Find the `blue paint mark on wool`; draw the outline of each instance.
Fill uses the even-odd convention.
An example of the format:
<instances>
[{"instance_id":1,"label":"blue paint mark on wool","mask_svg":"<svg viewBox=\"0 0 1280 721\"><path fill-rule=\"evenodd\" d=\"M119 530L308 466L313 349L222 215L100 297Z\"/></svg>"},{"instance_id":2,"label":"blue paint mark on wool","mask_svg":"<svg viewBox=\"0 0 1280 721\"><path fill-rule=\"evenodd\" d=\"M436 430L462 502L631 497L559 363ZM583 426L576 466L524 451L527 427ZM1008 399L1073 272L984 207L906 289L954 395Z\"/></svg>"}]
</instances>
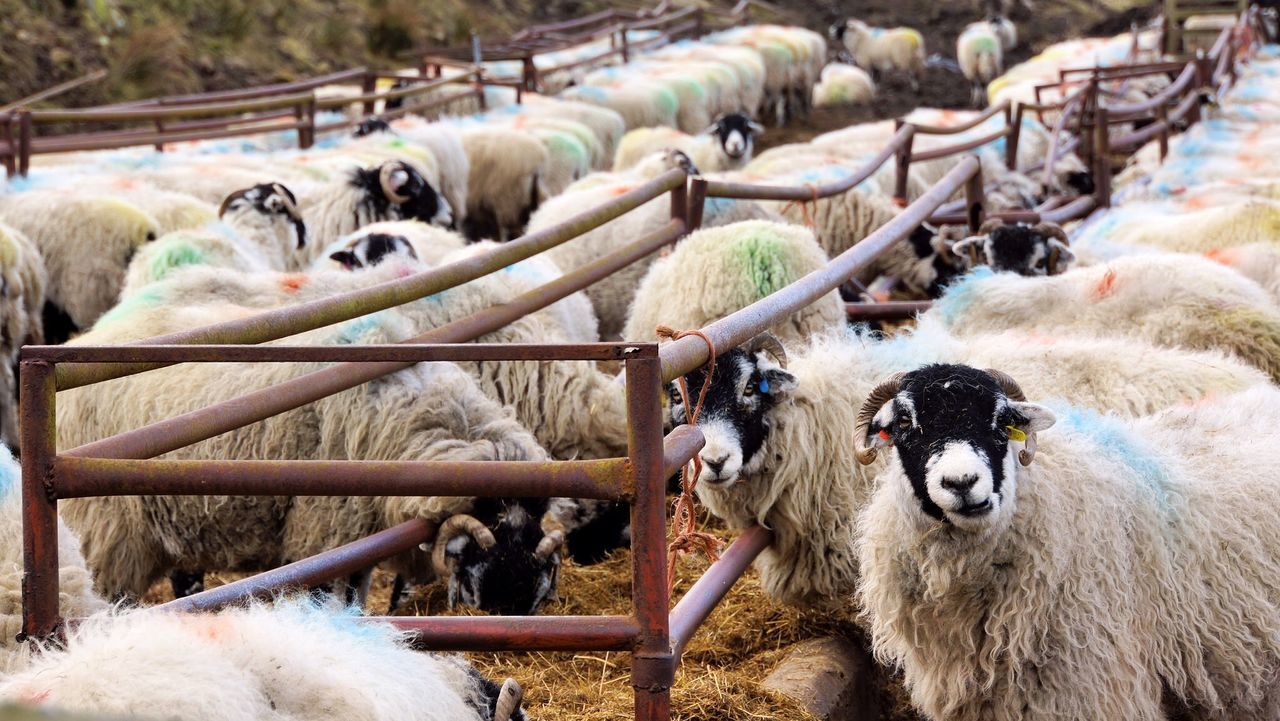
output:
<instances>
[{"instance_id":1,"label":"blue paint mark on wool","mask_svg":"<svg viewBox=\"0 0 1280 721\"><path fill-rule=\"evenodd\" d=\"M598 86L588 86L580 85L574 87L572 91L573 95L589 100L600 102L606 101L608 97L608 93L606 89Z\"/></svg>"},{"instance_id":2,"label":"blue paint mark on wool","mask_svg":"<svg viewBox=\"0 0 1280 721\"><path fill-rule=\"evenodd\" d=\"M340 326L339 335L335 342L341 344L355 344L361 342L365 336L381 326L386 311L383 311L355 319Z\"/></svg>"},{"instance_id":3,"label":"blue paint mark on wool","mask_svg":"<svg viewBox=\"0 0 1280 721\"><path fill-rule=\"evenodd\" d=\"M943 296L934 303L933 309L938 312L945 324L950 325L957 321L978 298L981 293L983 283L988 279L994 276L995 272L989 266L982 266L971 271L949 286Z\"/></svg>"},{"instance_id":4,"label":"blue paint mark on wool","mask_svg":"<svg viewBox=\"0 0 1280 721\"><path fill-rule=\"evenodd\" d=\"M10 450L4 445L0 443L0 497L6 497L20 488L21 470L19 463L15 460Z\"/></svg>"},{"instance_id":5,"label":"blue paint mark on wool","mask_svg":"<svg viewBox=\"0 0 1280 721\"><path fill-rule=\"evenodd\" d=\"M1110 458L1127 466L1157 495L1163 504L1168 505L1167 484L1169 473L1158 454L1123 422L1114 416L1101 414L1094 410L1082 408L1063 403L1051 407L1058 419L1055 428L1083 436L1093 443Z\"/></svg>"}]
</instances>

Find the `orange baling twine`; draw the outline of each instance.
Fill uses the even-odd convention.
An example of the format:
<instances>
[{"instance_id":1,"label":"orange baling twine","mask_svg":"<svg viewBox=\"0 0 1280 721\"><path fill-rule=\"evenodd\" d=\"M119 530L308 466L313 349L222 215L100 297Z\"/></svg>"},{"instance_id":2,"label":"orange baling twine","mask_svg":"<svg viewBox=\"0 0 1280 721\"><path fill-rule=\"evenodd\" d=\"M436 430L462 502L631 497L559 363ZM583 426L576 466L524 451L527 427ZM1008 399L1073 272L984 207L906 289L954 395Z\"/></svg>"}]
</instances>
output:
<instances>
[{"instance_id":1,"label":"orange baling twine","mask_svg":"<svg viewBox=\"0 0 1280 721\"><path fill-rule=\"evenodd\" d=\"M817 203L819 199L818 187L811 183L804 184L811 191L811 198L807 200L793 200L786 203L782 208L782 214L784 215L793 207L799 207L801 211L804 225L816 235L818 232L814 220L817 210Z\"/></svg>"},{"instance_id":2,"label":"orange baling twine","mask_svg":"<svg viewBox=\"0 0 1280 721\"><path fill-rule=\"evenodd\" d=\"M698 530L694 494L696 483L701 471L700 455L696 454L681 470L681 493L673 505L672 538L668 548L668 596L672 595L674 588L676 562L680 553L700 552L711 562L718 560L721 542L712 535ZM687 416L687 424L696 424L712 380L716 359L715 346L708 336L700 330L676 331L667 326L658 326L655 331L660 339L677 340L689 336L700 337L709 348L709 359L706 365L706 375L695 404L690 406L687 386L684 376L679 377L677 382L685 408L690 410Z\"/></svg>"}]
</instances>

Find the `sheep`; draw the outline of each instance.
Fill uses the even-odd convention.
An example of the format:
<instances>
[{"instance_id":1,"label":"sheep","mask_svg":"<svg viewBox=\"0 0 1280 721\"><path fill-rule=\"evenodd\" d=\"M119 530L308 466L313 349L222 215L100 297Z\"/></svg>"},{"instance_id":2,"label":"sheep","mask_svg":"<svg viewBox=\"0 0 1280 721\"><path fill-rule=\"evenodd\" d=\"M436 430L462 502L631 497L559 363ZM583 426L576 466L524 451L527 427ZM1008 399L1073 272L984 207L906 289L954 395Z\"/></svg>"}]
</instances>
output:
<instances>
[{"instance_id":1,"label":"sheep","mask_svg":"<svg viewBox=\"0 0 1280 721\"><path fill-rule=\"evenodd\" d=\"M518 518L494 500L481 504L469 498L277 497L153 497L68 499L59 508L68 525L79 533L98 591L105 596L140 596L158 576L173 568L263 568L302 558L418 516L441 525L429 567L417 552L392 561L393 568L414 580L429 577L428 567L449 578L450 594L488 609L528 614L553 591L558 558L554 544L541 552L543 533L526 522L545 513L545 500L535 499ZM394 460L545 460L546 453L508 411L485 395L470 374L449 363L425 363L169 454L181 458L235 458ZM59 399L59 443L71 447L293 378L325 364L197 364L191 367L175 366L70 391ZM170 322L200 325L244 316L247 309L221 304L185 307L172 318L166 308L138 306L132 313L105 319L75 343L123 343L165 329ZM395 342L416 331L403 312L388 311L291 338L291 344ZM415 304L429 311L454 305L428 298ZM393 277L400 273L391 263L365 273ZM501 568L483 563L500 557L509 561ZM460 553L482 556L459 565ZM488 521L469 521L484 508ZM237 384L222 383L229 373L237 377Z\"/></svg>"},{"instance_id":2,"label":"sheep","mask_svg":"<svg viewBox=\"0 0 1280 721\"><path fill-rule=\"evenodd\" d=\"M549 250L546 256L565 272L571 272L618 249L623 245L660 229L670 221L670 201L663 195L622 216ZM606 340L617 338L625 323L628 309L637 286L653 259L652 255L633 263L585 289L598 316L600 337ZM544 204L530 219L527 231L534 232L559 223L587 208L595 207L629 189L629 184L607 184L560 195ZM708 227L752 219L772 219L777 217L751 201L708 201L702 225Z\"/></svg>"},{"instance_id":3,"label":"sheep","mask_svg":"<svg viewBox=\"0 0 1280 721\"><path fill-rule=\"evenodd\" d=\"M1066 271L1075 257L1070 248L1067 234L1058 226L1051 223L1040 223L1033 226L1021 223L1007 224L999 220L989 220L982 225L977 235L965 238L951 246L951 252L960 257L968 259L970 268L985 264L997 272L1011 272L1028 277L1058 275Z\"/></svg>"},{"instance_id":4,"label":"sheep","mask_svg":"<svg viewBox=\"0 0 1280 721\"><path fill-rule=\"evenodd\" d=\"M676 127L679 108L679 98L667 85L631 78L626 83L617 85L579 85L566 89L560 97L570 100L599 106L617 113L623 119L626 130L644 127L664 126Z\"/></svg>"},{"instance_id":5,"label":"sheep","mask_svg":"<svg viewBox=\"0 0 1280 721\"><path fill-rule=\"evenodd\" d=\"M674 148L686 154L701 172L715 172L740 168L751 161L754 137L763 133L764 128L742 113L732 113L717 117L714 123L697 136L690 136L672 128L658 127L632 130L623 137L613 163L614 172L630 169L655 151L666 148Z\"/></svg>"},{"instance_id":6,"label":"sheep","mask_svg":"<svg viewBox=\"0 0 1280 721\"><path fill-rule=\"evenodd\" d=\"M820 82L814 86L812 103L816 107L827 107L845 105L868 105L874 100L876 92L875 82L866 71L856 66L842 63L830 63L822 70Z\"/></svg>"},{"instance_id":7,"label":"sheep","mask_svg":"<svg viewBox=\"0 0 1280 721\"><path fill-rule=\"evenodd\" d=\"M764 590L774 599L803 606L843 602L855 589L858 567L854 553L855 517L870 499L876 467L860 468L848 443L857 410L884 374L930 362L964 362L979 365L999 364L1034 384L1035 394L1130 415L1140 415L1213 394L1236 392L1267 381L1262 373L1222 354L1163 349L1128 339L1027 335L1012 332L957 338L936 322L923 318L914 331L880 343L854 331L835 330L811 339L808 345L789 354L764 338L720 354L698 424L707 442L699 454L703 468L696 491L706 509L735 529L758 524L774 529L775 540L756 563ZM672 423L683 423L687 415L674 383L670 385ZM689 389L700 388L706 376L698 370L685 377Z\"/></svg>"},{"instance_id":8,"label":"sheep","mask_svg":"<svg viewBox=\"0 0 1280 721\"><path fill-rule=\"evenodd\" d=\"M1177 214L1169 213L1166 204L1121 207L1109 214L1089 236L1098 237L1108 243L1152 246L1169 250L1201 253L1216 249L1262 242L1274 242L1280 238L1280 205L1266 200L1249 200Z\"/></svg>"},{"instance_id":9,"label":"sheep","mask_svg":"<svg viewBox=\"0 0 1280 721\"><path fill-rule=\"evenodd\" d=\"M923 36L915 29L904 27L886 29L870 27L862 21L850 18L844 24L833 26L832 36L845 47L852 58L854 64L873 74L873 79L879 74L895 70L909 75L912 91L919 92L919 81L924 69L926 53Z\"/></svg>"},{"instance_id":10,"label":"sheep","mask_svg":"<svg viewBox=\"0 0 1280 721\"><path fill-rule=\"evenodd\" d=\"M234 192L224 200L219 212L223 222L194 230L172 232L145 246L130 260L120 297L129 297L150 283L163 279L176 268L199 264L244 271L267 270L297 270L306 247L306 227L296 206L293 194L282 185L273 182Z\"/></svg>"},{"instance_id":11,"label":"sheep","mask_svg":"<svg viewBox=\"0 0 1280 721\"><path fill-rule=\"evenodd\" d=\"M43 316L47 279L44 264L38 250L31 241L18 231L0 223L0 400L0 442L16 448L19 440L16 411L16 380L13 372L21 345L43 343Z\"/></svg>"},{"instance_id":12,"label":"sheep","mask_svg":"<svg viewBox=\"0 0 1280 721\"><path fill-rule=\"evenodd\" d=\"M458 132L453 128L441 123L431 123L414 125L411 130L403 130L398 120L394 128L414 144L423 147L430 152L434 159L439 173L439 190L447 201L453 215L453 221L448 227L456 230L465 220L468 204L470 162Z\"/></svg>"},{"instance_id":13,"label":"sheep","mask_svg":"<svg viewBox=\"0 0 1280 721\"><path fill-rule=\"evenodd\" d=\"M302 200L301 210L314 241L313 248L324 248L340 237L348 234L367 224L381 220L416 219L446 227L452 223L452 210L447 201L410 162L399 160L388 160L375 167L357 167L348 169L337 178Z\"/></svg>"},{"instance_id":14,"label":"sheep","mask_svg":"<svg viewBox=\"0 0 1280 721\"><path fill-rule=\"evenodd\" d=\"M437 266L443 263L447 256L467 246L467 240L456 233L418 221L386 221L365 226L357 232L343 238L322 252L322 257L337 265L329 265L322 259L313 264L313 270L325 267L340 267L346 270L356 270L375 266L386 258L400 257L419 260L429 266Z\"/></svg>"},{"instance_id":15,"label":"sheep","mask_svg":"<svg viewBox=\"0 0 1280 721\"><path fill-rule=\"evenodd\" d=\"M0 602L0 677L16 672L26 667L31 657L30 645L17 641L22 629L22 584L25 573L22 537L21 468L8 449L0 445L0 540ZM79 549L79 541L60 518L57 522L59 614L65 617L82 617L104 610L108 605L92 591L93 580Z\"/></svg>"},{"instance_id":16,"label":"sheep","mask_svg":"<svg viewBox=\"0 0 1280 721\"><path fill-rule=\"evenodd\" d=\"M628 340L656 340L659 324L678 329L698 329L750 304L823 267L829 261L809 231L802 227L766 221L746 221L694 232L680 242L673 253L654 262L637 288L623 335ZM799 341L823 330L845 324L845 311L838 293L834 291L797 312L771 329L785 340Z\"/></svg>"},{"instance_id":17,"label":"sheep","mask_svg":"<svg viewBox=\"0 0 1280 721\"><path fill-rule=\"evenodd\" d=\"M98 613L67 632L65 644L44 647L25 670L0 681L0 699L43 708L143 718L198 718L213 721L303 721L324 718L438 721L525 721L519 684L509 678L501 687L482 676L461 657L415 652L410 645L410 635L387 623L363 622L356 615L302 599L283 599L271 604L255 603L214 613L186 615L138 609Z\"/></svg>"},{"instance_id":18,"label":"sheep","mask_svg":"<svg viewBox=\"0 0 1280 721\"><path fill-rule=\"evenodd\" d=\"M158 236L159 226L154 218L129 202L113 196L84 194L47 190L0 195L0 221L25 235L38 248L47 272L45 341L54 344L63 342L72 334L92 325L97 318L114 304L119 295L127 266L135 253Z\"/></svg>"},{"instance_id":19,"label":"sheep","mask_svg":"<svg viewBox=\"0 0 1280 721\"><path fill-rule=\"evenodd\" d=\"M989 22L972 23L963 30L957 41L957 56L962 73L972 86L971 101L975 107L985 107L987 100L986 85L1003 73L1002 41L996 30Z\"/></svg>"},{"instance_id":20,"label":"sheep","mask_svg":"<svg viewBox=\"0 0 1280 721\"><path fill-rule=\"evenodd\" d=\"M1076 268L1052 277L1026 278L979 268L951 285L926 315L936 316L958 334L1013 328L1037 332L1106 333L1144 339L1162 346L1226 350L1276 378L1280 378L1280 313L1264 289L1231 270L1202 257L1173 254L1120 257L1104 265Z\"/></svg>"},{"instance_id":21,"label":"sheep","mask_svg":"<svg viewBox=\"0 0 1280 721\"><path fill-rule=\"evenodd\" d=\"M1062 405L1029 403L1017 381L1003 372L936 364L886 379L863 405L854 442L871 456L885 445L895 449L871 501L858 517L858 566L863 570L858 594L878 659L902 667L913 702L928 718L953 720L1098 718L1156 721L1191 710L1197 718L1275 718L1280 709L1280 615L1280 561L1272 545L1280 529L1280 510L1259 500L1280 489L1273 456L1280 438L1280 391L1264 384L1241 393L1131 421Z\"/></svg>"},{"instance_id":22,"label":"sheep","mask_svg":"<svg viewBox=\"0 0 1280 721\"><path fill-rule=\"evenodd\" d=\"M462 130L461 137L471 165L468 180L468 196L467 219L463 227L466 235L474 239L489 237L503 242L520 234L532 214L548 196L540 177L549 161L548 153L541 142L526 133L514 133L509 129L480 127Z\"/></svg>"}]
</instances>

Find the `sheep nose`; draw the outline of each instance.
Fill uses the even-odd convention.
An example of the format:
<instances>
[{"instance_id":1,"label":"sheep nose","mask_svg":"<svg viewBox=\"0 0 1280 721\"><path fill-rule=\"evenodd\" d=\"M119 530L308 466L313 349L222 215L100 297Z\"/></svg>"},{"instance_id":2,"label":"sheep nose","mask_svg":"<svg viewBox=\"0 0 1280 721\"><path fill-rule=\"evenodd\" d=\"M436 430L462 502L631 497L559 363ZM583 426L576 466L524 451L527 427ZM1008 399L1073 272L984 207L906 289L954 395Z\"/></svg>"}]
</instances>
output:
<instances>
[{"instance_id":1,"label":"sheep nose","mask_svg":"<svg viewBox=\"0 0 1280 721\"><path fill-rule=\"evenodd\" d=\"M978 478L974 473L969 475L944 477L939 483L943 488L956 493L963 494L967 492L977 482Z\"/></svg>"},{"instance_id":2,"label":"sheep nose","mask_svg":"<svg viewBox=\"0 0 1280 721\"><path fill-rule=\"evenodd\" d=\"M728 453L716 459L704 458L703 462L715 475L719 475L724 466L729 458Z\"/></svg>"}]
</instances>

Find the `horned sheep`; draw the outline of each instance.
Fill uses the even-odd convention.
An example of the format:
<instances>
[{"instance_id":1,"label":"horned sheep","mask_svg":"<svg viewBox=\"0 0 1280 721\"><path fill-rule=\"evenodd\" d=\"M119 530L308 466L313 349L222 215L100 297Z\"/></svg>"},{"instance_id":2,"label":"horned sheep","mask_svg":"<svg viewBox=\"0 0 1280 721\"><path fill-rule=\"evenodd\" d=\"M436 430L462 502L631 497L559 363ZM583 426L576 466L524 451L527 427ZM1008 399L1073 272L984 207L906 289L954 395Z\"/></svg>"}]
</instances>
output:
<instances>
[{"instance_id":1,"label":"horned sheep","mask_svg":"<svg viewBox=\"0 0 1280 721\"><path fill-rule=\"evenodd\" d=\"M934 365L888 378L872 392L859 414L855 443L868 461L881 446L894 449L872 500L858 518L859 597L879 659L902 667L913 702L930 718L963 721L993 719L1119 718L1156 721L1189 709L1202 718L1274 718L1280 707L1280 614L1280 563L1270 542L1280 531L1280 510L1258 501L1280 490L1274 455L1280 441L1280 392L1265 383L1244 392L1134 420L1112 418L1066 405L1030 403L1013 376L962 366Z\"/></svg>"},{"instance_id":2,"label":"horned sheep","mask_svg":"<svg viewBox=\"0 0 1280 721\"><path fill-rule=\"evenodd\" d=\"M1079 267L1052 277L1023 277L979 268L953 284L927 314L937 317L960 336L1008 328L1040 333L1115 334L1164 346L1194 349L1219 349L1233 354L1276 378L1280 378L1280 311L1264 289L1230 269L1204 258L1179 253L1119 257L1103 265Z\"/></svg>"},{"instance_id":3,"label":"horned sheep","mask_svg":"<svg viewBox=\"0 0 1280 721\"><path fill-rule=\"evenodd\" d=\"M447 201L411 162L403 160L388 160L371 167L350 167L313 193L304 196L300 206L316 248L323 249L336 240L370 223L386 220L415 219L446 227L453 223L452 210Z\"/></svg>"},{"instance_id":4,"label":"horned sheep","mask_svg":"<svg viewBox=\"0 0 1280 721\"><path fill-rule=\"evenodd\" d=\"M1219 353L1167 350L1126 339L1026 335L1013 332L958 338L930 320L923 320L913 332L882 343L852 331L834 331L816 337L797 352L788 354L776 343L762 342L726 352L719 356L698 424L707 442L699 454L703 466L696 490L707 509L735 529L760 524L774 530L775 540L756 562L763 587L774 599L807 606L838 602L853 593L857 577L855 518L870 500L876 468L859 468L848 440L857 412L879 379L890 372L930 362L998 363L1025 378L1037 396L1066 398L1070 402L1132 416L1154 412L1180 402L1196 401L1208 395L1236 392L1267 381L1262 373ZM671 418L676 425L686 421L686 411L672 383ZM699 370L686 376L689 389L700 388L705 376Z\"/></svg>"},{"instance_id":5,"label":"horned sheep","mask_svg":"<svg viewBox=\"0 0 1280 721\"><path fill-rule=\"evenodd\" d=\"M754 138L764 132L764 128L742 113L732 113L720 116L698 136L691 136L671 128L659 127L632 130L623 137L613 163L614 172L630 169L652 153L668 148L674 148L686 154L701 172L714 172L736 169L750 162L753 152Z\"/></svg>"}]
</instances>

